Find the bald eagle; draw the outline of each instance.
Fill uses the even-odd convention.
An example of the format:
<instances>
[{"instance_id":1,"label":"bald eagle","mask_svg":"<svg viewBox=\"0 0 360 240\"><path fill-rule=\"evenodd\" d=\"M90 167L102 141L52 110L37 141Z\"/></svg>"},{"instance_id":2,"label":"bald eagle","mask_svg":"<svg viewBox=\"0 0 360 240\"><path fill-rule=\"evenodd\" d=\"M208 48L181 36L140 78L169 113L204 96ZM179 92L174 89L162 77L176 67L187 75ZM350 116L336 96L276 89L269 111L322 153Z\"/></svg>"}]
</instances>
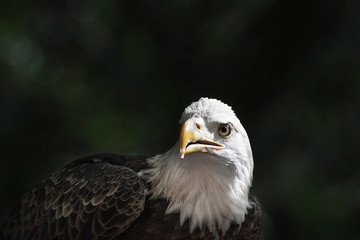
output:
<instances>
[{"instance_id":1,"label":"bald eagle","mask_svg":"<svg viewBox=\"0 0 360 240\"><path fill-rule=\"evenodd\" d=\"M19 203L9 215L4 227L4 239L184 239L231 239L254 240L259 238L261 226L261 207L255 197L249 195L253 172L253 161L251 148L247 134L231 107L218 100L206 98L202 98L186 108L180 119L181 130L179 139L172 148L163 154L150 157L135 157L104 153L85 157L72 162L59 171L54 173L23 196Z\"/></svg>"}]
</instances>

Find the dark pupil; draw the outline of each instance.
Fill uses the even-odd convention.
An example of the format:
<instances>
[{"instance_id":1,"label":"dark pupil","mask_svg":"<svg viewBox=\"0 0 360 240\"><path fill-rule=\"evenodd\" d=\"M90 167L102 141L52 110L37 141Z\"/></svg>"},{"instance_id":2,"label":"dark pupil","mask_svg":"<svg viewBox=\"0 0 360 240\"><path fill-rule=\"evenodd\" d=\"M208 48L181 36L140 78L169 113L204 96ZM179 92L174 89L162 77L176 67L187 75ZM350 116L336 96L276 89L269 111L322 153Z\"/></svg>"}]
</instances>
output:
<instances>
[{"instance_id":1,"label":"dark pupil","mask_svg":"<svg viewBox=\"0 0 360 240\"><path fill-rule=\"evenodd\" d=\"M221 130L224 134L225 133L227 132L227 127L225 126L223 126Z\"/></svg>"}]
</instances>

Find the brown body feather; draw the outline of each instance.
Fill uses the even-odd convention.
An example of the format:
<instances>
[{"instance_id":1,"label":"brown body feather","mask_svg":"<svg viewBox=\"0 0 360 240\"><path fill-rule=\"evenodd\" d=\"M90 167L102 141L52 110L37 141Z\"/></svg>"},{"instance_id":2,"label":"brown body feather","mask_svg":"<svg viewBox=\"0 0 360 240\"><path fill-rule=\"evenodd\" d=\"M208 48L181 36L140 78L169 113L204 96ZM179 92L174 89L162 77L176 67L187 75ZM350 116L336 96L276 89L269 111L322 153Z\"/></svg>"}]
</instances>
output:
<instances>
[{"instance_id":1,"label":"brown body feather","mask_svg":"<svg viewBox=\"0 0 360 240\"><path fill-rule=\"evenodd\" d=\"M145 195L146 189L146 182L138 176L137 172L149 168L146 157L131 157L114 154L98 154L76 160L59 171L53 174L30 191L25 194L16 207L10 214L4 228L4 239L152 239L231 239L254 240L259 238L261 226L261 207L255 198L251 197L250 202L252 208L249 209L244 222L240 225L233 224L225 235L217 232L209 232L205 226L202 230L198 229L190 234L187 221L181 227L178 214L164 214L169 203L164 199L149 200Z\"/></svg>"}]
</instances>

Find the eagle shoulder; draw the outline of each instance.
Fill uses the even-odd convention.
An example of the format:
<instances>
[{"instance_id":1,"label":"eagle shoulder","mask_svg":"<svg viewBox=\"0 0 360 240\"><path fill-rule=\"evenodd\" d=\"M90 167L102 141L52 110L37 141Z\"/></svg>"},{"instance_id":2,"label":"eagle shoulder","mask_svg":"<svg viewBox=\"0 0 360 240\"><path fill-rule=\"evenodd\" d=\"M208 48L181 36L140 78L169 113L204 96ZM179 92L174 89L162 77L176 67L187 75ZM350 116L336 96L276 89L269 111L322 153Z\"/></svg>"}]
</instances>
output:
<instances>
[{"instance_id":1,"label":"eagle shoulder","mask_svg":"<svg viewBox=\"0 0 360 240\"><path fill-rule=\"evenodd\" d=\"M43 181L23 196L19 203L9 216L4 228L5 239L49 239L53 238L62 239L111 239L125 231L144 209L146 183L138 177L136 171L146 167L146 157L126 157L114 154L98 154L76 160L59 171L54 173L47 179Z\"/></svg>"},{"instance_id":2,"label":"eagle shoulder","mask_svg":"<svg viewBox=\"0 0 360 240\"><path fill-rule=\"evenodd\" d=\"M249 195L249 203L251 207L252 208L249 208L247 213L245 216L245 221L241 224L241 228L240 233L239 235L241 240L257 240L260 238L262 223L262 210L261 206L259 202L255 196L251 195L250 197Z\"/></svg>"}]
</instances>

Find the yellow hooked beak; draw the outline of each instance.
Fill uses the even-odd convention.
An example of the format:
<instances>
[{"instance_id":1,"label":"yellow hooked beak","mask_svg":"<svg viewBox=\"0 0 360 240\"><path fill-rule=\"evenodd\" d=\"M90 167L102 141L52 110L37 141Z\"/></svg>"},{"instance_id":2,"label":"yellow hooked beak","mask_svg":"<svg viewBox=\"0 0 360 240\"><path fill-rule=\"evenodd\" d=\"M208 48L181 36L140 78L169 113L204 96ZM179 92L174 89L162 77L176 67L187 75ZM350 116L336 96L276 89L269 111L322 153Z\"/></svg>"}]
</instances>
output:
<instances>
[{"instance_id":1,"label":"yellow hooked beak","mask_svg":"<svg viewBox=\"0 0 360 240\"><path fill-rule=\"evenodd\" d=\"M197 118L191 118L186 121L183 125L180 135L180 148L181 158L184 158L185 154L188 154L194 152L208 152L208 148L215 149L222 149L226 147L222 144L218 143L214 141L209 137L204 136L205 128L203 123L201 119Z\"/></svg>"}]
</instances>

